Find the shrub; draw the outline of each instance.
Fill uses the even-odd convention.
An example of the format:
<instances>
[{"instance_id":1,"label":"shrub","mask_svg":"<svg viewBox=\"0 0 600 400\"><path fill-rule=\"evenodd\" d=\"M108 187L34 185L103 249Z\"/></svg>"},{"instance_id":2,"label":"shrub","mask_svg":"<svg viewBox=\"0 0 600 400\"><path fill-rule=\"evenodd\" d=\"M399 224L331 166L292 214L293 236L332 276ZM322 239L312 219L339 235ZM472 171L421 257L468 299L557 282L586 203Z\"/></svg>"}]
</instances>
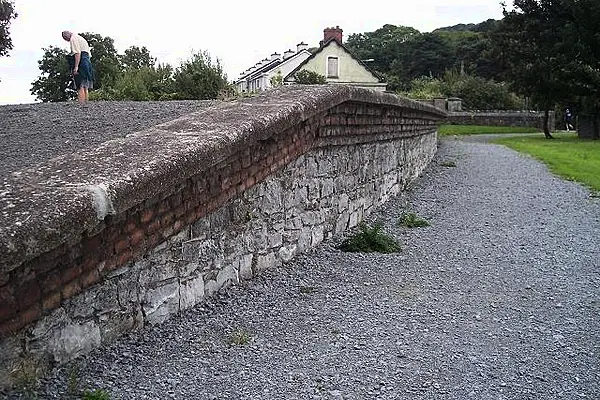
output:
<instances>
[{"instance_id":1,"label":"shrub","mask_svg":"<svg viewBox=\"0 0 600 400\"><path fill-rule=\"evenodd\" d=\"M299 84L304 84L308 85L317 84L323 84L327 83L325 76L321 75L316 72L307 70L301 70L295 74L295 82Z\"/></svg>"},{"instance_id":2,"label":"shrub","mask_svg":"<svg viewBox=\"0 0 600 400\"><path fill-rule=\"evenodd\" d=\"M347 252L359 252L370 253L375 252L388 254L401 251L399 244L394 239L382 232L382 224L376 224L372 227L371 227L364 223L359 224L359 231L348 239L344 240L340 246L340 250Z\"/></svg>"}]
</instances>

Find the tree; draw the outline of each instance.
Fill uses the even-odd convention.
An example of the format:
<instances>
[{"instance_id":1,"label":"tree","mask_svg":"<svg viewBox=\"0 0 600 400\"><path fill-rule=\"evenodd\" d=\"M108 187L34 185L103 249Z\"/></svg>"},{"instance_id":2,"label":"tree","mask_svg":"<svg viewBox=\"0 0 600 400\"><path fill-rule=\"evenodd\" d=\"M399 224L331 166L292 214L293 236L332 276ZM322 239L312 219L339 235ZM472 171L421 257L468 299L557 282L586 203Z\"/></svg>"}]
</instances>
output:
<instances>
[{"instance_id":1,"label":"tree","mask_svg":"<svg viewBox=\"0 0 600 400\"><path fill-rule=\"evenodd\" d=\"M510 11L504 8L504 18L492 36L493 52L498 62L504 64L505 78L511 83L514 90L525 96L531 96L533 102L545 111L544 132L546 138L552 138L548 124L550 110L560 101L572 95L571 86L569 82L572 78L566 68L571 62L572 53L564 39L565 25L571 12L567 7L567 1L571 1L574 7L577 0L571 0L514 0L514 9Z\"/></svg>"},{"instance_id":2,"label":"tree","mask_svg":"<svg viewBox=\"0 0 600 400\"><path fill-rule=\"evenodd\" d=\"M100 89L104 86L112 86L118 77L122 69L118 54L114 46L114 40L108 36L104 37L99 34L86 32L79 34L86 39L90 47L92 58L92 63L94 70L94 89Z\"/></svg>"},{"instance_id":3,"label":"tree","mask_svg":"<svg viewBox=\"0 0 600 400\"><path fill-rule=\"evenodd\" d=\"M48 48L44 48L44 54L42 58L38 63L41 74L32 84L31 92L39 100L46 102L55 102L64 101L74 98L76 94L72 77L66 57L68 52L58 47L51 46Z\"/></svg>"},{"instance_id":4,"label":"tree","mask_svg":"<svg viewBox=\"0 0 600 400\"><path fill-rule=\"evenodd\" d=\"M0 56L4 56L8 54L9 50L13 49L13 46L9 31L11 20L18 16L14 9L14 3L10 0L0 0Z\"/></svg>"},{"instance_id":5,"label":"tree","mask_svg":"<svg viewBox=\"0 0 600 400\"><path fill-rule=\"evenodd\" d=\"M568 63L564 69L571 75L570 83L572 92L575 96L575 103L583 114L587 114L592 118L593 126L593 139L600 139L600 31L597 24L600 19L600 3L596 0L564 0L570 13L563 24L563 33L566 45L563 49L568 55Z\"/></svg>"},{"instance_id":6,"label":"tree","mask_svg":"<svg viewBox=\"0 0 600 400\"><path fill-rule=\"evenodd\" d=\"M123 55L119 57L122 66L125 70L147 68L153 68L156 63L156 58L152 57L148 49L144 46L140 47L136 46L132 46L125 50Z\"/></svg>"},{"instance_id":7,"label":"tree","mask_svg":"<svg viewBox=\"0 0 600 400\"><path fill-rule=\"evenodd\" d=\"M174 75L174 87L177 93L177 97L182 100L191 99L197 99L201 100L217 98L221 90L225 89L228 83L219 60L213 62L208 52L205 51L194 54L177 69Z\"/></svg>"},{"instance_id":8,"label":"tree","mask_svg":"<svg viewBox=\"0 0 600 400\"><path fill-rule=\"evenodd\" d=\"M325 76L321 75L316 72L308 70L301 70L294 75L295 81L298 84L312 85L317 84L326 84L327 82Z\"/></svg>"},{"instance_id":9,"label":"tree","mask_svg":"<svg viewBox=\"0 0 600 400\"><path fill-rule=\"evenodd\" d=\"M346 41L346 46L351 49L356 56L362 60L371 59L373 60L370 65L374 70L384 74L390 71L394 62L404 50L407 42L413 38L422 35L419 31L410 27L387 24L373 32L369 32L357 34L351 34Z\"/></svg>"}]
</instances>

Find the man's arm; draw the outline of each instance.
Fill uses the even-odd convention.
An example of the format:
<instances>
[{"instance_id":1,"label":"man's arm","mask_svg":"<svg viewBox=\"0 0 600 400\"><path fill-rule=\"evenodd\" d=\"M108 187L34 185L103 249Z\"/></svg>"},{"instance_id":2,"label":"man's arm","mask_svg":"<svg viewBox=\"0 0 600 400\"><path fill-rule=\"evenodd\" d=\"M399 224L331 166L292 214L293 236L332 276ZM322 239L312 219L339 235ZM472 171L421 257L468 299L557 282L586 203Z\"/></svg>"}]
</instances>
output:
<instances>
[{"instance_id":1,"label":"man's arm","mask_svg":"<svg viewBox=\"0 0 600 400\"><path fill-rule=\"evenodd\" d=\"M78 72L78 68L80 61L81 57L81 53L79 52L77 53L75 53L74 56L75 60L73 73L75 76Z\"/></svg>"}]
</instances>

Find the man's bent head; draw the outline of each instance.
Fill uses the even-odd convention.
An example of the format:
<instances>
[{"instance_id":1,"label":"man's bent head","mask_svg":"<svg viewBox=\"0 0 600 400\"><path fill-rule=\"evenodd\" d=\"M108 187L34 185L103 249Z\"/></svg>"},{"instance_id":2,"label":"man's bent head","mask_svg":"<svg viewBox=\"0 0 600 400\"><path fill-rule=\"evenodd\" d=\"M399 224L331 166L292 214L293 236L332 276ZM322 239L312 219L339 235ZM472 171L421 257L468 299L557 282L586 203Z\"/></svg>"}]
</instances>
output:
<instances>
[{"instance_id":1,"label":"man's bent head","mask_svg":"<svg viewBox=\"0 0 600 400\"><path fill-rule=\"evenodd\" d=\"M66 41L70 41L71 37L72 37L72 33L69 31L63 31L62 34L62 38Z\"/></svg>"}]
</instances>

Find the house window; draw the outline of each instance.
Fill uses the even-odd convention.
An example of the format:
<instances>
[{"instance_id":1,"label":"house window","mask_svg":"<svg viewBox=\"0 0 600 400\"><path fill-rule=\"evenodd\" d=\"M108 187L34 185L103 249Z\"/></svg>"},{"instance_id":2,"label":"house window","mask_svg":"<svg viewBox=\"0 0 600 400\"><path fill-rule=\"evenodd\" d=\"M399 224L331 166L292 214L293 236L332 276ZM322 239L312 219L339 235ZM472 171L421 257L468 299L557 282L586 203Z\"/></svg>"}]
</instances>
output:
<instances>
[{"instance_id":1,"label":"house window","mask_svg":"<svg viewBox=\"0 0 600 400\"><path fill-rule=\"evenodd\" d=\"M339 62L338 57L328 57L327 60L327 77L330 78L338 78L339 76Z\"/></svg>"}]
</instances>

